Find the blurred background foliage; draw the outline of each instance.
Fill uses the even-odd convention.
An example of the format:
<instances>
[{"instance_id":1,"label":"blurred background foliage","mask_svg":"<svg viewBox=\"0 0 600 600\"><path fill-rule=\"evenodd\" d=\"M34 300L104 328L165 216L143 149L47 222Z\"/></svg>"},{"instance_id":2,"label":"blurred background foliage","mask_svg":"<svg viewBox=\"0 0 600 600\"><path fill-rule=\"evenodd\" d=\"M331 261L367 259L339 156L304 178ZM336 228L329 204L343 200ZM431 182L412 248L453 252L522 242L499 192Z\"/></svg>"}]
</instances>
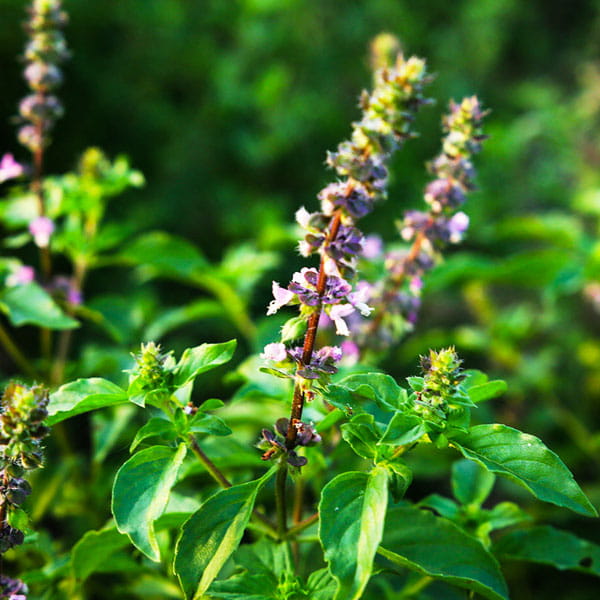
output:
<instances>
[{"instance_id":1,"label":"blurred background foliage","mask_svg":"<svg viewBox=\"0 0 600 600\"><path fill-rule=\"evenodd\" d=\"M283 282L300 263L293 249L293 213L301 205L314 210L317 191L333 177L324 167L325 153L348 136L361 89L370 85L369 42L382 30L397 34L406 53L423 56L437 77L430 90L438 104L422 111L417 128L422 134L395 157L389 200L363 222L363 229L393 242L398 237L393 223L408 208L421 208L427 161L439 151L440 117L450 99L476 93L492 111L485 126L490 137L477 161L479 188L464 207L472 222L467 242L452 252L426 282L422 315L414 333L390 352L384 367L398 378L414 373L419 352L454 343L468 365L509 381L509 392L480 420L497 419L540 436L564 458L597 507L600 503L600 290L594 284L600 281L600 3L593 0L469 0L414 2L406 0L134 0L108 2L64 0L71 20L66 32L73 55L65 67L65 83L60 91L66 110L47 155L47 172L61 173L73 168L84 148L96 144L112 157L123 152L145 176L146 187L126 193L111 205L110 219L150 230L159 228L187 239L245 301L259 325L258 333L245 327L246 350L257 350L276 325L262 323L272 278ZM149 281L162 271L131 273L111 265L89 279L87 295L96 297L94 308L108 317L119 351L102 352L105 335L91 323L78 332L76 375L116 375L143 336L152 333L174 349L239 336L244 324L222 316L231 294L219 284L176 277ZM23 44L24 2L0 0L0 137L3 151L19 152L11 118L25 89L18 60ZM516 568L510 580L513 598L592 598L595 581L573 574L559 576L548 568ZM599 542L599 525L535 505L530 509ZM65 486L60 511L75 514L79 491ZM57 489L68 472L67 462L41 475ZM104 429L99 416L93 427L115 440L124 432ZM95 469L107 455L97 438ZM183 306L191 320L184 329L170 326L185 321ZM35 510L62 519L47 505ZM76 518L71 520L71 535L81 534ZM121 259L136 264L135 250ZM65 456L80 461L66 445Z\"/></svg>"}]
</instances>

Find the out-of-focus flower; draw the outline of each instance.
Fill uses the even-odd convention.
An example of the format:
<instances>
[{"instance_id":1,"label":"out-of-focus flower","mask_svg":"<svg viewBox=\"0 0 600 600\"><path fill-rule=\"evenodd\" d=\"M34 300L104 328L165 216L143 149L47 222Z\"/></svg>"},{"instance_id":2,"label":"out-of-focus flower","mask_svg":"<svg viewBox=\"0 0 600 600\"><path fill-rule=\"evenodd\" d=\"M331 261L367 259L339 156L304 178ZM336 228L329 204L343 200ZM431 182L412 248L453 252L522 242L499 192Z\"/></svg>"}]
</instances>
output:
<instances>
[{"instance_id":1,"label":"out-of-focus flower","mask_svg":"<svg viewBox=\"0 0 600 600\"><path fill-rule=\"evenodd\" d=\"M48 247L51 236L55 230L54 222L49 218L41 215L29 223L29 230L33 237L36 245L41 248Z\"/></svg>"},{"instance_id":2,"label":"out-of-focus flower","mask_svg":"<svg viewBox=\"0 0 600 600\"><path fill-rule=\"evenodd\" d=\"M0 183L16 178L20 176L24 173L24 167L20 163L16 162L12 154L5 154L0 161Z\"/></svg>"}]
</instances>

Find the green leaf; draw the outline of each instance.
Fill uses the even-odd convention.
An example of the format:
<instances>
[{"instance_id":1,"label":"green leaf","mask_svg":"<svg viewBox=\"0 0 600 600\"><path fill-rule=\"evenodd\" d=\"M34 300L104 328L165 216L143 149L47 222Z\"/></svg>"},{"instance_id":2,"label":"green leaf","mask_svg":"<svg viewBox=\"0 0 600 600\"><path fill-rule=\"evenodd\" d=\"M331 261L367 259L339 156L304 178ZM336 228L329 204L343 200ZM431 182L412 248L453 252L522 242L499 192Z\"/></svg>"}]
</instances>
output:
<instances>
[{"instance_id":1,"label":"green leaf","mask_svg":"<svg viewBox=\"0 0 600 600\"><path fill-rule=\"evenodd\" d=\"M152 275L158 274L186 280L190 278L196 273L207 268L209 264L196 247L185 239L170 235L159 231L155 231L142 235L120 252L116 259L129 263L140 265Z\"/></svg>"},{"instance_id":2,"label":"green leaf","mask_svg":"<svg viewBox=\"0 0 600 600\"><path fill-rule=\"evenodd\" d=\"M251 515L258 492L275 471L271 469L258 480L235 486L218 492L207 500L190 518L183 526L176 546L174 568L186 598L195 600L201 598L218 574L224 564L238 546Z\"/></svg>"},{"instance_id":3,"label":"green leaf","mask_svg":"<svg viewBox=\"0 0 600 600\"><path fill-rule=\"evenodd\" d=\"M495 380L468 388L467 391L469 397L472 402L476 404L482 402L501 396L506 392L507 386L506 382L501 380Z\"/></svg>"},{"instance_id":4,"label":"green leaf","mask_svg":"<svg viewBox=\"0 0 600 600\"><path fill-rule=\"evenodd\" d=\"M468 535L451 522L426 511L411 507L401 507L388 510L385 533L379 553L394 564L466 589L472 590L492 600L508 600L508 591L497 561L478 540Z\"/></svg>"},{"instance_id":5,"label":"green leaf","mask_svg":"<svg viewBox=\"0 0 600 600\"><path fill-rule=\"evenodd\" d=\"M117 385L107 380L100 378L90 378L88 379L79 379L61 386L57 391L50 395L48 410L49 415L45 421L50 426L76 415L93 410L127 402L127 393Z\"/></svg>"},{"instance_id":6,"label":"green leaf","mask_svg":"<svg viewBox=\"0 0 600 600\"><path fill-rule=\"evenodd\" d=\"M61 330L74 328L79 326L78 321L66 315L47 292L36 283L33 282L8 288L0 293L0 309L7 314L8 318L13 325L18 326L29 324L51 329Z\"/></svg>"},{"instance_id":7,"label":"green leaf","mask_svg":"<svg viewBox=\"0 0 600 600\"><path fill-rule=\"evenodd\" d=\"M399 457L391 461L385 461L385 463L380 463L388 468L390 477L389 482L389 486L390 492L393 498L394 502L399 502L404 496L413 479L413 472Z\"/></svg>"},{"instance_id":8,"label":"green leaf","mask_svg":"<svg viewBox=\"0 0 600 600\"><path fill-rule=\"evenodd\" d=\"M119 533L117 529L113 527L99 531L88 531L76 544L73 548L71 555L71 568L75 578L81 580L85 580L88 576L102 568L109 558L117 551L129 545L129 541L128 537Z\"/></svg>"},{"instance_id":9,"label":"green leaf","mask_svg":"<svg viewBox=\"0 0 600 600\"><path fill-rule=\"evenodd\" d=\"M237 344L236 340L231 340L227 342L218 344L205 344L192 348L186 349L178 363L174 373L174 386L180 387L191 381L200 374L215 368L229 361L233 355Z\"/></svg>"},{"instance_id":10,"label":"green leaf","mask_svg":"<svg viewBox=\"0 0 600 600\"><path fill-rule=\"evenodd\" d=\"M199 412L190 420L189 424L190 432L195 433L206 433L219 436L225 436L230 435L232 431L223 420L216 416L200 412Z\"/></svg>"},{"instance_id":11,"label":"green leaf","mask_svg":"<svg viewBox=\"0 0 600 600\"><path fill-rule=\"evenodd\" d=\"M186 305L165 311L156 317L145 331L143 338L150 340L159 340L167 333L185 324L208 318L213 318L225 315L226 313L222 305L218 302L212 300L202 299Z\"/></svg>"},{"instance_id":12,"label":"green leaf","mask_svg":"<svg viewBox=\"0 0 600 600\"><path fill-rule=\"evenodd\" d=\"M112 511L119 531L128 535L134 545L147 556L157 562L161 559L154 529L154 522L159 518L167 504L170 492L176 480L179 469L186 454L186 447L181 443L177 449L160 446L150 447L132 456L118 471L114 481L112 499Z\"/></svg>"},{"instance_id":13,"label":"green leaf","mask_svg":"<svg viewBox=\"0 0 600 600\"><path fill-rule=\"evenodd\" d=\"M427 431L426 425L422 419L416 415L413 415L401 412L397 412L391 419L383 436L380 442L398 445L407 445L415 442L423 436Z\"/></svg>"},{"instance_id":14,"label":"green leaf","mask_svg":"<svg viewBox=\"0 0 600 600\"><path fill-rule=\"evenodd\" d=\"M501 424L475 426L466 434L458 434L451 443L467 458L476 462L490 471L507 478L524 487L541 500L571 509L575 512L588 516L597 516L596 511L575 481L572 474L557 455L546 447L538 438Z\"/></svg>"},{"instance_id":15,"label":"green leaf","mask_svg":"<svg viewBox=\"0 0 600 600\"><path fill-rule=\"evenodd\" d=\"M547 564L561 570L575 570L600 577L600 546L591 542L581 539L570 533L548 526L539 526L528 529L513 531L501 537L493 544L492 551L501 559L525 561Z\"/></svg>"},{"instance_id":16,"label":"green leaf","mask_svg":"<svg viewBox=\"0 0 600 600\"><path fill-rule=\"evenodd\" d=\"M374 418L372 414L361 413L352 418L351 422L341 425L341 431L343 439L349 444L357 455L363 458L372 459L377 456L378 444L380 436L376 429Z\"/></svg>"},{"instance_id":17,"label":"green leaf","mask_svg":"<svg viewBox=\"0 0 600 600\"><path fill-rule=\"evenodd\" d=\"M358 472L348 472L337 476L323 488L319 510L319 535L330 571L338 582L338 588L333 600L359 600L371 576L373 560L382 536L388 497L388 470L383 467L375 467L370 474Z\"/></svg>"},{"instance_id":18,"label":"green leaf","mask_svg":"<svg viewBox=\"0 0 600 600\"><path fill-rule=\"evenodd\" d=\"M400 409L406 403L407 397L406 391L398 385L392 377L382 373L373 372L367 373L354 374L344 378L335 385L338 391L346 390L347 398L341 405L330 402L335 406L344 410L345 404L349 404L354 409L360 409L360 404L364 404L364 400L374 400L382 410L393 411Z\"/></svg>"},{"instance_id":19,"label":"green leaf","mask_svg":"<svg viewBox=\"0 0 600 600\"><path fill-rule=\"evenodd\" d=\"M150 419L147 423L138 430L129 448L130 453L134 451L142 441L150 437L165 436L172 440L175 439L177 433L172 422L166 419L158 417L155 417Z\"/></svg>"},{"instance_id":20,"label":"green leaf","mask_svg":"<svg viewBox=\"0 0 600 600\"><path fill-rule=\"evenodd\" d=\"M210 586L209 593L210 598L218 598L226 600L279 600L281 597L278 592L278 583L276 579L264 573L251 573L246 571L222 581L216 581Z\"/></svg>"},{"instance_id":21,"label":"green leaf","mask_svg":"<svg viewBox=\"0 0 600 600\"><path fill-rule=\"evenodd\" d=\"M431 509L447 519L454 520L459 517L461 509L459 505L453 500L437 494L430 494L419 502L417 506Z\"/></svg>"},{"instance_id":22,"label":"green leaf","mask_svg":"<svg viewBox=\"0 0 600 600\"><path fill-rule=\"evenodd\" d=\"M455 462L452 466L452 489L455 497L462 505L475 504L479 506L483 503L491 492L495 481L495 476L489 471L472 461L464 459Z\"/></svg>"}]
</instances>

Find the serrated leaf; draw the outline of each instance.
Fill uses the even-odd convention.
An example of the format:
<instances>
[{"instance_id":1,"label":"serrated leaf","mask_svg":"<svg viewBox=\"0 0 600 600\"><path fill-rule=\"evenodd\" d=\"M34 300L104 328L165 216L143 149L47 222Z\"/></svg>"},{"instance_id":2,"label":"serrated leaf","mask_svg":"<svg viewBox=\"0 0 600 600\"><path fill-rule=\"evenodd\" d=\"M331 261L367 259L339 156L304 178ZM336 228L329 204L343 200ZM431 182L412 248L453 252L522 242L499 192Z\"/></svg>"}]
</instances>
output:
<instances>
[{"instance_id":1,"label":"serrated leaf","mask_svg":"<svg viewBox=\"0 0 600 600\"><path fill-rule=\"evenodd\" d=\"M100 378L90 378L86 379L79 379L61 386L57 391L51 394L48 406L48 416L45 422L50 426L76 415L101 408L127 402L127 392L117 385L107 380Z\"/></svg>"},{"instance_id":2,"label":"serrated leaf","mask_svg":"<svg viewBox=\"0 0 600 600\"><path fill-rule=\"evenodd\" d=\"M227 342L216 344L203 344L193 348L189 348L185 350L175 369L174 376L174 386L180 387L191 381L200 374L215 368L229 361L233 355L237 344L236 340L231 340Z\"/></svg>"},{"instance_id":3,"label":"serrated leaf","mask_svg":"<svg viewBox=\"0 0 600 600\"><path fill-rule=\"evenodd\" d=\"M224 564L238 546L251 515L257 495L261 488L274 473L273 468L260 479L219 491L205 502L200 508L183 526L176 546L174 568L186 598L195 600L202 597L216 577Z\"/></svg>"},{"instance_id":4,"label":"serrated leaf","mask_svg":"<svg viewBox=\"0 0 600 600\"><path fill-rule=\"evenodd\" d=\"M175 439L177 433L172 422L166 419L155 417L150 419L147 423L138 430L129 448L130 453L134 451L142 441L151 437L164 436L169 436L169 439Z\"/></svg>"},{"instance_id":5,"label":"serrated leaf","mask_svg":"<svg viewBox=\"0 0 600 600\"><path fill-rule=\"evenodd\" d=\"M186 447L181 443L177 449L161 446L154 446L141 451L130 458L118 471L114 481L112 499L112 512L119 531L128 535L132 543L142 552L151 559L157 562L161 559L154 529L154 523L162 514L167 504L170 492L176 480L179 469L186 454Z\"/></svg>"},{"instance_id":6,"label":"serrated leaf","mask_svg":"<svg viewBox=\"0 0 600 600\"><path fill-rule=\"evenodd\" d=\"M475 462L464 459L455 462L452 466L452 489L455 497L462 505L475 504L479 506L483 503L491 492L495 481L495 475Z\"/></svg>"},{"instance_id":7,"label":"serrated leaf","mask_svg":"<svg viewBox=\"0 0 600 600\"><path fill-rule=\"evenodd\" d=\"M394 564L466 589L470 589L492 600L508 600L508 591L497 561L478 540L468 535L451 522L426 511L411 507L399 507L388 511L384 536L379 553Z\"/></svg>"},{"instance_id":8,"label":"serrated leaf","mask_svg":"<svg viewBox=\"0 0 600 600\"><path fill-rule=\"evenodd\" d=\"M548 526L538 526L529 529L512 531L498 539L492 547L492 551L502 559L526 561L551 565L560 570L575 570L600 577L600 546L578 537L571 533Z\"/></svg>"},{"instance_id":9,"label":"serrated leaf","mask_svg":"<svg viewBox=\"0 0 600 600\"><path fill-rule=\"evenodd\" d=\"M538 438L501 424L479 425L471 428L468 434L460 434L452 439L452 444L467 458L476 462L490 471L507 478L524 487L539 499L564 507L587 516L597 516L596 511L574 479L572 474L557 455L546 447Z\"/></svg>"},{"instance_id":10,"label":"serrated leaf","mask_svg":"<svg viewBox=\"0 0 600 600\"><path fill-rule=\"evenodd\" d=\"M374 557L382 536L388 497L388 473L386 467L375 467L370 474L358 472L348 472L337 476L323 488L319 510L319 535L329 569L339 584L333 600L359 600L371 576Z\"/></svg>"},{"instance_id":11,"label":"serrated leaf","mask_svg":"<svg viewBox=\"0 0 600 600\"><path fill-rule=\"evenodd\" d=\"M88 576L102 568L109 558L117 551L129 545L129 540L127 536L119 533L117 529L113 528L96 531L89 531L76 543L71 552L71 568L75 578L81 580L85 580Z\"/></svg>"},{"instance_id":12,"label":"serrated leaf","mask_svg":"<svg viewBox=\"0 0 600 600\"><path fill-rule=\"evenodd\" d=\"M0 293L0 310L6 313L11 323L17 327L28 324L51 329L61 330L74 328L79 326L79 322L65 314L48 293L35 282L29 283L8 288Z\"/></svg>"}]
</instances>

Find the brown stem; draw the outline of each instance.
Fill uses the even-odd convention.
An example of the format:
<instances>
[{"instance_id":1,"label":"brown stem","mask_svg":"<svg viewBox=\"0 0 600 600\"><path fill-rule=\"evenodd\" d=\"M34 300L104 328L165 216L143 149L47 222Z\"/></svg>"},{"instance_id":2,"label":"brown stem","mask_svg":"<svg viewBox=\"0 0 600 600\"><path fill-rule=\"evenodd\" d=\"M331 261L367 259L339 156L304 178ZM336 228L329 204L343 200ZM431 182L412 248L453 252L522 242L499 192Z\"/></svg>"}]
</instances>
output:
<instances>
[{"instance_id":1,"label":"brown stem","mask_svg":"<svg viewBox=\"0 0 600 600\"><path fill-rule=\"evenodd\" d=\"M310 364L315 343L319 320L322 312L322 299L326 290L327 276L325 270L325 254L323 253L321 257L316 289L318 295L319 301L316 309L309 319L304 341L301 365L304 366ZM301 383L297 379L295 385L289 425L286 437L286 446L290 449L295 446L297 434L296 423L301 420L305 398ZM332 217L330 223L328 235L324 243L324 247L330 244L336 237L341 223L341 213L337 210Z\"/></svg>"}]
</instances>

